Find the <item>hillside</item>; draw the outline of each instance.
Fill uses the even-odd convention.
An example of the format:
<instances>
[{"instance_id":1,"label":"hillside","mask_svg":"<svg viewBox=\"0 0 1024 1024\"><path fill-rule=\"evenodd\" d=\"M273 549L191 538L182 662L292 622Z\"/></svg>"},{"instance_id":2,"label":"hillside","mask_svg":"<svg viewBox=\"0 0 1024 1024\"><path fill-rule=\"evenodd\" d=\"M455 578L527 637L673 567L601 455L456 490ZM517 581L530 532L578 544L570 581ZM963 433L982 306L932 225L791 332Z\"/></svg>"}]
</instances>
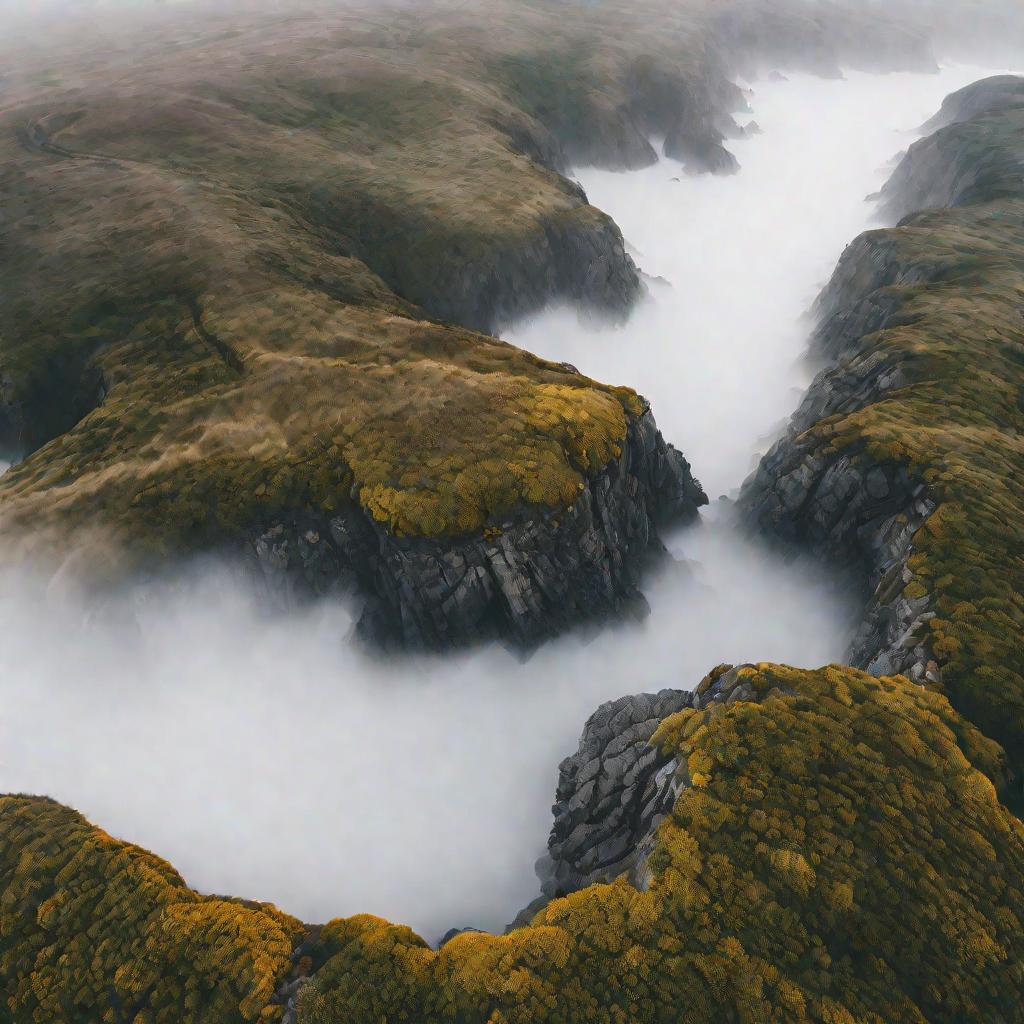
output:
<instances>
[{"instance_id":1,"label":"hillside","mask_svg":"<svg viewBox=\"0 0 1024 1024\"><path fill-rule=\"evenodd\" d=\"M801 6L695 4L569 8L557 3L502 4L498 37L460 3L377 9L314 4L276 15L227 6L189 20L177 5L117 21L61 20L41 38L11 37L0 117L3 295L0 313L0 445L21 464L0 479L0 523L13 553L57 566L68 563L94 584L116 582L132 571L161 571L196 551L244 554L272 593L287 600L354 587L367 601L363 633L384 643L443 648L496 634L528 647L584 617L610 615L637 603L643 565L660 550L658 525L692 518L704 498L684 459L663 443L642 399L521 353L483 334L556 298L573 300L592 315L624 316L643 288L618 228L559 173L574 161L629 168L654 161L653 134L693 171L733 167L722 140L744 98L726 76L730 63L806 63L831 74L839 57L889 66L928 64L926 44L880 19L811 15Z\"/></svg>"},{"instance_id":2,"label":"hillside","mask_svg":"<svg viewBox=\"0 0 1024 1024\"><path fill-rule=\"evenodd\" d=\"M1012 799L1019 803L1024 772L1024 511L1020 482L1024 477L1024 331L1019 310L1024 287L1024 195L1022 191L1024 102L1008 103L999 82L982 82L951 98L945 111L964 105L974 112L913 145L882 194L892 217L905 217L896 228L865 233L848 248L819 304L822 320L814 344L830 363L811 387L786 436L766 457L741 498L755 527L854 567L867 597L865 620L851 652L851 663L885 673L898 672L947 694L960 712L1005 747L1013 775Z\"/></svg>"},{"instance_id":3,"label":"hillside","mask_svg":"<svg viewBox=\"0 0 1024 1024\"><path fill-rule=\"evenodd\" d=\"M697 688L690 708L665 717L651 741L661 749L678 798L656 835L639 889L627 880L594 885L546 904L528 926L500 936L466 932L434 951L409 929L363 915L308 929L270 908L198 897L160 860L88 826L75 812L38 798L5 797L0 812L0 880L7 923L0 938L0 971L12 981L6 1006L16 1023L96 1020L171 1022L293 1021L302 1024L410 1020L435 1022L668 1021L1021 1021L1024 953L1024 828L997 801L989 776L998 771L997 750L937 695L901 677L877 679L841 666L811 672L761 665L717 670Z\"/></svg>"}]
</instances>

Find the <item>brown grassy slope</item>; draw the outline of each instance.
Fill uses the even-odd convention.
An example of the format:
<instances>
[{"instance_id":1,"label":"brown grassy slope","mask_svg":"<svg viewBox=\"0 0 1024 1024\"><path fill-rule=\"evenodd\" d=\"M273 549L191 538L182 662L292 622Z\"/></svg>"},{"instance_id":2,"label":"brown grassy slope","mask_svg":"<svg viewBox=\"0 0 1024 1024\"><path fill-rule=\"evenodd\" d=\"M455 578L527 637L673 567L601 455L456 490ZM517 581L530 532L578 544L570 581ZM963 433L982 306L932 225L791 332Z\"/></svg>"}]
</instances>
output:
<instances>
[{"instance_id":1,"label":"brown grassy slope","mask_svg":"<svg viewBox=\"0 0 1024 1024\"><path fill-rule=\"evenodd\" d=\"M276 498L343 504L352 488L382 521L412 533L465 532L523 503L567 504L585 471L609 461L636 401L486 338L430 323L367 266L371 263L409 296L458 306L460 280L508 253L525 252L543 272L561 238L618 237L614 227L559 176L515 150L509 134L489 123L502 116L528 120L491 88L436 63L432 66L338 25L286 20L225 41L208 35L142 48L127 76L82 63L61 70L71 83L38 94L31 84L3 116L6 292L2 312L4 391L12 440L38 452L3 482L8 525L62 518L73 528L102 508L105 524L176 546L190 535L203 542L237 514L263 520Z\"/></svg>"},{"instance_id":2,"label":"brown grassy slope","mask_svg":"<svg viewBox=\"0 0 1024 1024\"><path fill-rule=\"evenodd\" d=\"M1024 831L1001 805L987 776L998 772L998 750L937 695L900 677L878 679L841 666L810 672L760 664L740 670L755 697L670 716L655 738L675 759L683 790L659 832L646 892L624 883L596 885L548 904L530 926L503 936L464 933L435 952L409 930L366 915L335 921L305 938L296 970L313 976L298 998L299 1024L396 1021L478 1024L553 1022L693 1024L722 1021L850 1024L854 1022L1020 1024L1024 975ZM36 798L7 798L0 813L0 971L13 983L5 995L14 1024L95 1021L151 978L145 1021L255 1021L276 980L288 977L283 938L302 939L279 914L200 899L182 889L166 866L91 829L73 812ZM280 999L258 1019L280 1019ZM221 922L234 912L237 929L226 933ZM180 993L193 994L180 1016ZM142 867L154 881L137 886Z\"/></svg>"},{"instance_id":3,"label":"brown grassy slope","mask_svg":"<svg viewBox=\"0 0 1024 1024\"><path fill-rule=\"evenodd\" d=\"M723 73L725 42L702 0L680 5L500 3L481 11L461 3L387 7L306 3L271 15L226 8L191 17L186 4L135 19L58 22L42 37L8 39L0 116L0 257L4 262L0 317L0 432L7 448L31 457L0 483L0 519L8 534L26 527L59 552L88 526L148 552L206 545L303 502L333 508L355 499L392 528L413 534L450 535L478 529L524 506L561 507L578 491L583 475L612 458L638 401L476 335L426 322L426 314L486 329L558 293L622 311L635 293L636 281L615 226L554 171L570 158L628 167L654 159L645 133L671 131L717 146L712 118L739 100ZM773 21L777 42L798 18L809 25L801 39L823 37L821 18L804 12Z\"/></svg>"}]
</instances>

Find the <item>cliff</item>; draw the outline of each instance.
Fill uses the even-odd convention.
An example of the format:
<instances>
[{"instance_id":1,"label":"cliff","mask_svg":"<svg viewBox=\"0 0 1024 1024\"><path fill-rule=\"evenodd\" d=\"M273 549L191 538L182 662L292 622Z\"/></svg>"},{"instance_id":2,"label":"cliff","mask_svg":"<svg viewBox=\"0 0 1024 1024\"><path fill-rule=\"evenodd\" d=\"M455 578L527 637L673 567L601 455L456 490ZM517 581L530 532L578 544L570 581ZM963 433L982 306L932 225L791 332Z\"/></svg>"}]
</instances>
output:
<instances>
[{"instance_id":1,"label":"cliff","mask_svg":"<svg viewBox=\"0 0 1024 1024\"><path fill-rule=\"evenodd\" d=\"M1024 647L1024 520L1019 481L1024 468L1019 440L1024 424L1024 331L1019 314L1024 250L1023 107L1003 102L1004 90L983 83L967 92L970 115L913 145L881 196L891 215L904 218L896 228L865 233L848 248L819 303L820 324L813 343L829 364L816 378L784 438L770 451L742 493L741 504L757 530L806 546L852 569L863 585L868 604L849 658L877 673L901 672L948 695L960 712L1004 746L1017 781L1011 792L1018 801L1024 760L1024 681L1020 652Z\"/></svg>"},{"instance_id":2,"label":"cliff","mask_svg":"<svg viewBox=\"0 0 1024 1024\"><path fill-rule=\"evenodd\" d=\"M389 642L441 647L497 634L527 647L580 620L637 605L643 565L659 548L658 525L691 518L704 499L683 458L663 442L642 399L502 345L485 334L558 298L602 316L624 317L643 289L620 232L561 172L579 161L624 169L654 161L653 135L695 170L730 170L722 135L745 100L728 78L766 11L743 3L725 25L720 4L502 4L489 11L503 31L492 33L474 8L442 2L378 9L312 1L287 12L227 5L190 20L174 6L108 20L62 17L36 39L14 33L6 44L0 135L4 299L0 307L0 456L22 460L0 479L4 557L72 567L94 587L170 568L183 556L213 551L247 558L272 592L287 599L352 588L367 602L363 633ZM797 3L775 10L763 60L786 63L786 26L837 56L858 51L856 26L884 36L889 22L846 13L829 21ZM924 43L905 39L893 64L918 63Z\"/></svg>"}]
</instances>

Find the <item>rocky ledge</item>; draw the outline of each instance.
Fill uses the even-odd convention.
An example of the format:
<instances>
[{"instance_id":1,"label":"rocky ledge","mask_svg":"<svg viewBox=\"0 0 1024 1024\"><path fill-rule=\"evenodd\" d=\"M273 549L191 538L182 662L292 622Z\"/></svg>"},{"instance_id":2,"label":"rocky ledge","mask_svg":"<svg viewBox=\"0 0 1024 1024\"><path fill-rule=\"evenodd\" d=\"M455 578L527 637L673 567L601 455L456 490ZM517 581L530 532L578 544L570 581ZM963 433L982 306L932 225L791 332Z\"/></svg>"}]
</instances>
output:
<instances>
[{"instance_id":1,"label":"rocky ledge","mask_svg":"<svg viewBox=\"0 0 1024 1024\"><path fill-rule=\"evenodd\" d=\"M586 480L576 501L566 510L530 511L475 535L449 539L397 537L358 508L343 516L320 518L307 514L273 522L253 536L248 551L260 578L276 601L289 603L307 596L354 589L367 598L358 628L363 637L379 645L415 649L441 649L499 637L527 650L579 623L629 611L642 615L648 606L639 589L644 567L664 550L657 527L690 521L708 500L681 453L663 439L649 410L630 422L620 456Z\"/></svg>"},{"instance_id":2,"label":"rocky ledge","mask_svg":"<svg viewBox=\"0 0 1024 1024\"><path fill-rule=\"evenodd\" d=\"M773 446L742 490L739 506L755 530L786 543L805 547L849 570L866 595L864 615L848 656L850 663L876 674L904 673L916 682L940 685L958 709L1006 748L1012 773L1024 773L1024 678L1019 661L1023 582L1020 490L1012 484L1020 472L1019 436L1024 412L1020 314L1024 148L1020 144L1024 107L1006 100L1019 87L1002 78L965 89L943 108L952 123L912 146L881 194L889 217L901 219L898 227L865 233L848 247L817 306L819 321L811 349L826 360L782 439Z\"/></svg>"},{"instance_id":3,"label":"rocky ledge","mask_svg":"<svg viewBox=\"0 0 1024 1024\"><path fill-rule=\"evenodd\" d=\"M689 781L686 765L652 740L663 720L687 708L701 710L739 700L756 701L761 697L744 679L741 667L719 666L692 691L667 689L654 694L644 693L605 703L586 722L577 752L561 763L547 852L536 864L544 901L567 895L596 883L610 883L623 876L640 889L646 889L651 877L646 863L654 847L657 830ZM536 902L529 907L533 914L540 908Z\"/></svg>"}]
</instances>

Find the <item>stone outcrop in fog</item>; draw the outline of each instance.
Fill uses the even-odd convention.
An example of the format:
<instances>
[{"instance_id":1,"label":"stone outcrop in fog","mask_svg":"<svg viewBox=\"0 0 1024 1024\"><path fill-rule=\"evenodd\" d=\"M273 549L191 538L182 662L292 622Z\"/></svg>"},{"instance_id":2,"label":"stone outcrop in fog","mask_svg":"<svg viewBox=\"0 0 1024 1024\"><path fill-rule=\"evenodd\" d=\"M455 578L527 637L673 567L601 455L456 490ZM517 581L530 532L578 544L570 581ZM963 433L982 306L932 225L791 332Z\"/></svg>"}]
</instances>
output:
<instances>
[{"instance_id":1,"label":"stone outcrop in fog","mask_svg":"<svg viewBox=\"0 0 1024 1024\"><path fill-rule=\"evenodd\" d=\"M1019 437L1024 426L1024 329L1020 315L1024 245L1024 104L1006 102L1014 83L1001 79L977 84L951 98L943 116L954 122L913 145L880 197L890 217L904 218L896 228L866 233L849 246L818 306L820 322L813 345L829 362L810 388L785 437L772 448L742 492L741 505L755 528L853 568L867 598L864 618L850 655L853 663L879 673L903 672L919 683L941 687L961 712L1005 747L1016 781L1010 791L1018 801L1024 770L1024 673L1019 655L1024 643L1024 540Z\"/></svg>"},{"instance_id":2,"label":"stone outcrop in fog","mask_svg":"<svg viewBox=\"0 0 1024 1024\"><path fill-rule=\"evenodd\" d=\"M397 538L359 510L328 519L303 512L277 522L254 538L253 549L260 576L280 603L288 604L298 595L329 593L348 576L370 597L359 624L360 632L375 644L413 649L448 648L496 636L529 648L579 623L602 619L627 610L643 616L647 606L640 590L643 567L663 552L656 528L691 521L707 499L682 455L664 442L648 410L631 419L619 455L583 483L578 498L566 509L518 517L487 529L483 537L442 541L419 537Z\"/></svg>"}]
</instances>

